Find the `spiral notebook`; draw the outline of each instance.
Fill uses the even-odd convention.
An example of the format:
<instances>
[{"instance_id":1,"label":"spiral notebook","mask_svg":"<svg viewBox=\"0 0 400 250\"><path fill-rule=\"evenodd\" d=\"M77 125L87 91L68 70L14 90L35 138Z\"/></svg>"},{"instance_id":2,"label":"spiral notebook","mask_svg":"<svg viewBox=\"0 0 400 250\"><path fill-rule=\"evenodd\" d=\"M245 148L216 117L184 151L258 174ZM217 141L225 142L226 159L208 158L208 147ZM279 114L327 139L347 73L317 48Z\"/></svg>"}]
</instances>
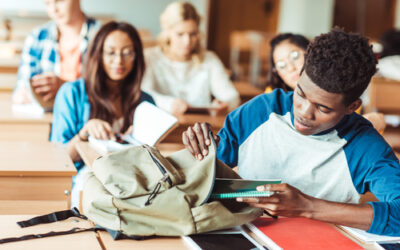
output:
<instances>
[{"instance_id":1,"label":"spiral notebook","mask_svg":"<svg viewBox=\"0 0 400 250\"><path fill-rule=\"evenodd\" d=\"M281 179L263 179L259 180L243 179L216 178L213 190L210 198L217 199L234 199L240 197L268 197L275 193L274 192L268 191L258 191L255 189L259 186L269 184L277 184L281 183Z\"/></svg>"}]
</instances>

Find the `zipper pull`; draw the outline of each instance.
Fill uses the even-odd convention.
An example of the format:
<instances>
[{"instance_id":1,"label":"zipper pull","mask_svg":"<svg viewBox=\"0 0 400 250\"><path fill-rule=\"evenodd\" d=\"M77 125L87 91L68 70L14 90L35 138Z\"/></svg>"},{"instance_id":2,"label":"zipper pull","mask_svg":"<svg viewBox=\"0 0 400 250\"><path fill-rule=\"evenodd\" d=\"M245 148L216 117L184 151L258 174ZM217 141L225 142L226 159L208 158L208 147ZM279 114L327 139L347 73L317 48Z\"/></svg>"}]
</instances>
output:
<instances>
[{"instance_id":1,"label":"zipper pull","mask_svg":"<svg viewBox=\"0 0 400 250\"><path fill-rule=\"evenodd\" d=\"M161 179L160 178L159 183L162 182L166 182L167 181L169 177L168 173L165 173Z\"/></svg>"},{"instance_id":2,"label":"zipper pull","mask_svg":"<svg viewBox=\"0 0 400 250\"><path fill-rule=\"evenodd\" d=\"M151 204L151 200L153 200L157 195L161 187L162 183L167 181L169 177L168 173L165 173L163 176L158 182L156 186L149 196L147 202L146 200L145 206L147 206Z\"/></svg>"}]
</instances>

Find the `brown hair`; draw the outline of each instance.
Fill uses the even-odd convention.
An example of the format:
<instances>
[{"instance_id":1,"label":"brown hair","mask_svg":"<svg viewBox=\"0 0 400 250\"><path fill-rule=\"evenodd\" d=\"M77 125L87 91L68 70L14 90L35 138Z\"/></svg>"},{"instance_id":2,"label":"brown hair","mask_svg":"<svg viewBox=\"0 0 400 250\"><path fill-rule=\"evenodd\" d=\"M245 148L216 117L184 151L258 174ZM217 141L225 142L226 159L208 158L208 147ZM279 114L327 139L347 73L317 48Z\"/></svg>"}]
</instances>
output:
<instances>
[{"instance_id":1,"label":"brown hair","mask_svg":"<svg viewBox=\"0 0 400 250\"><path fill-rule=\"evenodd\" d=\"M158 42L163 51L168 51L170 44L170 39L168 35L168 30L175 25L181 22L192 20L198 25L200 24L201 18L193 5L187 2L174 2L169 4L161 15L160 20L162 31L158 38ZM202 61L202 50L201 43L199 38L197 43L192 53L192 59L199 63Z\"/></svg>"},{"instance_id":2,"label":"brown hair","mask_svg":"<svg viewBox=\"0 0 400 250\"><path fill-rule=\"evenodd\" d=\"M138 104L141 93L140 87L145 68L142 44L137 30L129 23L112 21L103 25L92 40L87 53L84 68L84 76L86 90L91 106L90 118L96 118L104 120L111 123L116 119L116 111L108 95L108 91L105 79L109 79L104 69L102 57L103 57L103 48L106 37L112 32L118 30L127 34L132 41L134 47L135 57L133 68L131 72L122 81L120 85L120 90L122 114L124 114L124 120L121 132L125 132L133 122L133 114Z\"/></svg>"}]
</instances>

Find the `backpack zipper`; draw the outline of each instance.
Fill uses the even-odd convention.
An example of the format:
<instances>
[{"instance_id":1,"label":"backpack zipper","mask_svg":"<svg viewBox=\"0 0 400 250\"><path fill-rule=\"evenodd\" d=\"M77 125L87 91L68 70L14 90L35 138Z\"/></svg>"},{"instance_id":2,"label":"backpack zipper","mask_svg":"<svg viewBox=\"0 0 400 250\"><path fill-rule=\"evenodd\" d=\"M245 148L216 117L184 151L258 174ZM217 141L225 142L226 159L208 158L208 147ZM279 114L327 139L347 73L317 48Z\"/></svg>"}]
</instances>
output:
<instances>
[{"instance_id":1,"label":"backpack zipper","mask_svg":"<svg viewBox=\"0 0 400 250\"><path fill-rule=\"evenodd\" d=\"M149 149L145 146L143 146L148 152L152 159L159 169L163 176L162 177L158 182L154 189L153 190L150 194L146 202L145 201L145 206L150 205L152 200L156 197L161 187L162 183L167 181L170 185L171 187L172 185L172 181L169 176L168 173L163 166L153 155Z\"/></svg>"},{"instance_id":2,"label":"backpack zipper","mask_svg":"<svg viewBox=\"0 0 400 250\"><path fill-rule=\"evenodd\" d=\"M150 150L148 150L146 146L143 146L149 153L152 159L159 169L163 176L163 177L159 180L163 182L168 181L168 182L172 187L172 181L169 176L163 165L154 157Z\"/></svg>"}]
</instances>

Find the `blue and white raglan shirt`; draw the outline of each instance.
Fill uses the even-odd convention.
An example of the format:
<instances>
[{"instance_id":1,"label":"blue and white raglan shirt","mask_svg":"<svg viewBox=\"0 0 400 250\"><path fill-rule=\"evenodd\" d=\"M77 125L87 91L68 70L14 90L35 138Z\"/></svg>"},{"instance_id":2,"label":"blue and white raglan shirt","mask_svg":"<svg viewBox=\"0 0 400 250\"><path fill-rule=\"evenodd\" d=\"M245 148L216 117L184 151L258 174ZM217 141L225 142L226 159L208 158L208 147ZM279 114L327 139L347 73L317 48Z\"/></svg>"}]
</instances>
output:
<instances>
[{"instance_id":1,"label":"blue and white raglan shirt","mask_svg":"<svg viewBox=\"0 0 400 250\"><path fill-rule=\"evenodd\" d=\"M36 28L29 34L25 40L21 56L21 60L18 72L18 80L14 92L21 88L26 88L31 95L32 99L34 99L30 84L30 79L35 75L47 72L52 72L59 76L61 67L60 61L59 48L58 50L59 37L57 25L54 21L50 21ZM92 18L87 18L85 23L82 26L81 33L82 41L80 45L81 56L85 54L90 39L100 27L100 23Z\"/></svg>"},{"instance_id":2,"label":"blue and white raglan shirt","mask_svg":"<svg viewBox=\"0 0 400 250\"><path fill-rule=\"evenodd\" d=\"M271 93L260 95L238 108L227 116L224 126L219 133L221 140L218 148L217 157L231 167L238 166L238 170L241 177L251 179L278 178L311 196L331 201L351 203L359 203L360 194L370 191L381 201L371 202L374 212L374 218L368 232L377 234L392 235L400 236L400 165L391 148L366 119L355 113L346 116L333 128L316 135L305 136L297 132L293 124L293 92L286 93L278 89Z\"/></svg>"}]
</instances>

